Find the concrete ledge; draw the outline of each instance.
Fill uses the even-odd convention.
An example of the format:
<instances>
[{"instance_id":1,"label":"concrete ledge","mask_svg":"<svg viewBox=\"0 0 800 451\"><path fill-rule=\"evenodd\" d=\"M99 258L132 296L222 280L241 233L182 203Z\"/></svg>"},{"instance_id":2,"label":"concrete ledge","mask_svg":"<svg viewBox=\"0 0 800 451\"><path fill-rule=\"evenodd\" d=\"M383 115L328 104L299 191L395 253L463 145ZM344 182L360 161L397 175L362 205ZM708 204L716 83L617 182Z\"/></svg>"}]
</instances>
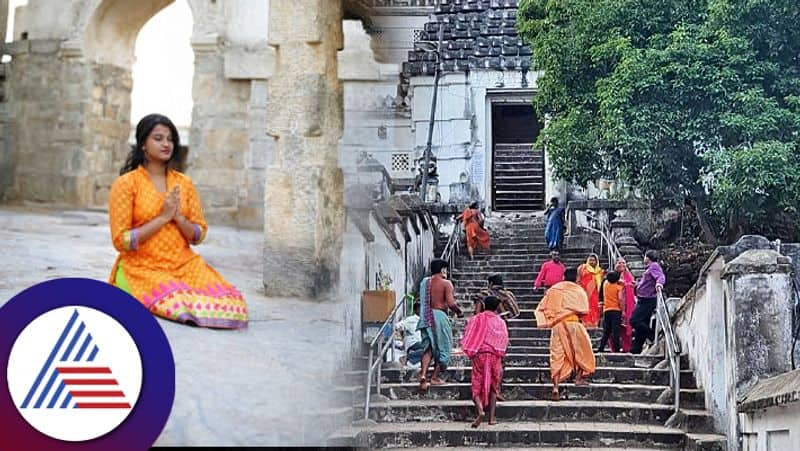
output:
<instances>
[{"instance_id":1,"label":"concrete ledge","mask_svg":"<svg viewBox=\"0 0 800 451\"><path fill-rule=\"evenodd\" d=\"M771 378L760 380L747 394L737 408L738 412L748 412L791 403L800 402L800 368Z\"/></svg>"}]
</instances>

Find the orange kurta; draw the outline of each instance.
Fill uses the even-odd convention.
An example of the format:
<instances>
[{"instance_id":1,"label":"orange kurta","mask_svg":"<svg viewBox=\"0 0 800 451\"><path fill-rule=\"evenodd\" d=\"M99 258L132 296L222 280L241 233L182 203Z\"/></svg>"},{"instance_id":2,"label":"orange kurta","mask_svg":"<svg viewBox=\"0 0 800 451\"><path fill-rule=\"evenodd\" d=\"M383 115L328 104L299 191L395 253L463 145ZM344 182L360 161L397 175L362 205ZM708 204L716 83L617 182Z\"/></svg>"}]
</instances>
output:
<instances>
[{"instance_id":1,"label":"orange kurta","mask_svg":"<svg viewBox=\"0 0 800 451\"><path fill-rule=\"evenodd\" d=\"M601 316L599 305L599 294L600 284L604 275L604 271L600 267L596 273L589 270L588 264L585 263L579 266L578 270L579 282L585 291L588 297L589 307L589 311L582 320L587 327L597 327Z\"/></svg>"},{"instance_id":2,"label":"orange kurta","mask_svg":"<svg viewBox=\"0 0 800 451\"><path fill-rule=\"evenodd\" d=\"M109 282L128 291L153 313L164 318L185 323L192 323L202 327L227 328L241 328L247 325L247 308L241 293L228 283L197 254L192 251L190 244L174 221L167 224L144 242L138 242L135 229L152 220L160 214L167 195L175 186L180 186L181 212L197 228L195 238L191 244L199 244L205 236L207 229L198 195L189 177L173 170L167 172L167 193L158 191L144 168L140 167L119 177L112 185L109 200L110 229L113 245L120 253L113 267Z\"/></svg>"},{"instance_id":3,"label":"orange kurta","mask_svg":"<svg viewBox=\"0 0 800 451\"><path fill-rule=\"evenodd\" d=\"M480 247L484 249L489 249L490 245L490 237L487 231L479 223L480 214L479 210L474 210L467 207L462 213L461 218L465 227L467 247L473 248Z\"/></svg>"},{"instance_id":4,"label":"orange kurta","mask_svg":"<svg viewBox=\"0 0 800 451\"><path fill-rule=\"evenodd\" d=\"M593 374L596 368L596 363L589 336L585 328L578 319L578 315L586 314L589 310L588 298L583 289L574 282L565 281L556 284L547 291L534 313L538 327L545 328L551 328L550 353L550 363L551 377L555 382L560 382L577 373L585 377Z\"/></svg>"}]
</instances>

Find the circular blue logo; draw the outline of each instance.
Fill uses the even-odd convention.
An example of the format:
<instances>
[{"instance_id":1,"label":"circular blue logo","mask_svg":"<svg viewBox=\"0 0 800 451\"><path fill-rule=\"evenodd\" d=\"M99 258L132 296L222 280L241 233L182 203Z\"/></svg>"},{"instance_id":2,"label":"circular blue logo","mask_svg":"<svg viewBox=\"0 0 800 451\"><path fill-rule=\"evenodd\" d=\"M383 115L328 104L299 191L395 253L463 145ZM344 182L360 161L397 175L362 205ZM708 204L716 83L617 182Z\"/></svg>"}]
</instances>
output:
<instances>
[{"instance_id":1,"label":"circular blue logo","mask_svg":"<svg viewBox=\"0 0 800 451\"><path fill-rule=\"evenodd\" d=\"M173 356L166 336L155 318L132 296L109 284L91 279L69 278L43 282L21 292L0 308L0 362L6 370L2 374L6 381L0 389L0 422L7 433L0 434L0 450L102 450L139 451L149 449L163 430L172 408L175 390L175 369Z\"/></svg>"}]
</instances>

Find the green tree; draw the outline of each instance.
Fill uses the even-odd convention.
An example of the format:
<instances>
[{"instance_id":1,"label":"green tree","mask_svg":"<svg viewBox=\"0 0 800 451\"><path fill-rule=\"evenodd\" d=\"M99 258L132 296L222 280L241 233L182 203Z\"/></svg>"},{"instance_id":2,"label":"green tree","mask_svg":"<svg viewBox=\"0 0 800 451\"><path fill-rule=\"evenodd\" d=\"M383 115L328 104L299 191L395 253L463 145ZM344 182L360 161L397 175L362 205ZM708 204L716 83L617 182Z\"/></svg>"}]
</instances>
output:
<instances>
[{"instance_id":1,"label":"green tree","mask_svg":"<svg viewBox=\"0 0 800 451\"><path fill-rule=\"evenodd\" d=\"M774 141L761 141L752 146L744 145L725 150L719 149L708 152L704 156L707 166L704 179L710 190L714 213L723 220L724 229L730 238L735 238L747 232L768 235L774 234L793 241L800 240L800 219L800 159L796 158L797 150L793 144Z\"/></svg>"},{"instance_id":2,"label":"green tree","mask_svg":"<svg viewBox=\"0 0 800 451\"><path fill-rule=\"evenodd\" d=\"M797 153L777 152L776 142L796 149L800 124L798 95L800 83L797 60L800 48L800 35L794 26L800 12L800 5L780 0L777 11L770 8L776 4L749 0L667 0L660 2L641 0L522 0L520 7L520 33L533 48L535 67L544 71L537 84L539 89L534 101L538 114L549 116L549 124L539 138L550 154L557 176L583 184L604 174L616 175L647 195L678 204L690 199L695 205L707 241L756 230L752 224L730 223L730 212L746 206L763 206L766 210L797 214L782 208L774 194L760 200L758 192L750 189L748 196L732 197L715 192L726 185L720 181L742 167L721 156L729 152L740 162L744 150L762 152L762 167L785 163L784 157L797 160ZM781 185L761 185L779 190Z\"/></svg>"}]
</instances>

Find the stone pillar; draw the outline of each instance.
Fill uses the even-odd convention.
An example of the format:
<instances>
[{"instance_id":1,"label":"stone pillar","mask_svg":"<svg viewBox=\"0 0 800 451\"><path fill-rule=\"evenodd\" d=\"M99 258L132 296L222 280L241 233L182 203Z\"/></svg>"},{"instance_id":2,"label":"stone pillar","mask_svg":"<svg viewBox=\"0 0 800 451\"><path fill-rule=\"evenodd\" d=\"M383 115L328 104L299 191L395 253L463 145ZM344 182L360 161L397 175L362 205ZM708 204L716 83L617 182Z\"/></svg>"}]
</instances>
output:
<instances>
[{"instance_id":1,"label":"stone pillar","mask_svg":"<svg viewBox=\"0 0 800 451\"><path fill-rule=\"evenodd\" d=\"M725 287L725 308L719 314L727 315L727 355L735 357L729 363L732 367L728 398L731 407L741 402L748 390L761 379L777 375L791 370L790 357L792 342L791 334L793 301L792 292L792 269L790 259L773 250L763 249L753 249L743 253L725 265L722 274ZM729 441L736 436L736 416L731 414L728 433Z\"/></svg>"},{"instance_id":2,"label":"stone pillar","mask_svg":"<svg viewBox=\"0 0 800 451\"><path fill-rule=\"evenodd\" d=\"M338 79L337 54L343 44L341 0L270 1L269 39L276 52L276 66L274 75L269 82L267 113L267 129L274 142L272 163L268 166L265 202L264 286L267 296L317 296L327 293L336 284L343 229L343 173L337 164L338 143L342 130L342 89Z\"/></svg>"},{"instance_id":3,"label":"stone pillar","mask_svg":"<svg viewBox=\"0 0 800 451\"><path fill-rule=\"evenodd\" d=\"M208 222L240 225L238 217L246 193L245 160L249 146L248 117L248 105L250 97L250 82L245 80L230 80L225 77L223 48L217 35L192 38L192 46L195 54L192 98L194 102L187 162L187 174L192 178L202 201L205 215Z\"/></svg>"}]
</instances>

